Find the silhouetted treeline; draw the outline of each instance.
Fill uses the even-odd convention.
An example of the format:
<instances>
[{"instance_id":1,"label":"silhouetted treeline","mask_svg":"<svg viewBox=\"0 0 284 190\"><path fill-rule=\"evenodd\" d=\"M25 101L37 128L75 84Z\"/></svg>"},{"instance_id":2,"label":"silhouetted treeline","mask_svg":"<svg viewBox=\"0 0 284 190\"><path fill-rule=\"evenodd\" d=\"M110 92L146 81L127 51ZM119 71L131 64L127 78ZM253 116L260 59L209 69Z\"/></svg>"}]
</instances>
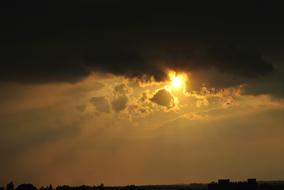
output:
<instances>
[{"instance_id":1,"label":"silhouetted treeline","mask_svg":"<svg viewBox=\"0 0 284 190\"><path fill-rule=\"evenodd\" d=\"M122 186L104 186L103 184L96 186L88 186L84 185L80 186L75 186L61 185L54 188L50 185L45 187L42 187L38 188L31 184L22 184L14 188L14 184L12 182L8 184L7 183L6 189L3 186L0 190L194 190L192 189L201 190L206 190L207 186L204 184L191 184L196 188L191 188L191 185L150 185L138 186L134 185Z\"/></svg>"},{"instance_id":2,"label":"silhouetted treeline","mask_svg":"<svg viewBox=\"0 0 284 190\"><path fill-rule=\"evenodd\" d=\"M89 186L85 185L79 186L75 186L61 185L54 188L50 185L45 187L36 188L33 184L21 184L16 187L14 186L13 182L7 183L6 187L0 186L0 190L284 190L284 182L258 182L254 179L248 179L248 181L242 182L231 182L227 179L219 180L216 184L215 182L208 184L200 184L178 185L150 185L138 186L134 185L122 186L104 186L103 184L96 186Z\"/></svg>"}]
</instances>

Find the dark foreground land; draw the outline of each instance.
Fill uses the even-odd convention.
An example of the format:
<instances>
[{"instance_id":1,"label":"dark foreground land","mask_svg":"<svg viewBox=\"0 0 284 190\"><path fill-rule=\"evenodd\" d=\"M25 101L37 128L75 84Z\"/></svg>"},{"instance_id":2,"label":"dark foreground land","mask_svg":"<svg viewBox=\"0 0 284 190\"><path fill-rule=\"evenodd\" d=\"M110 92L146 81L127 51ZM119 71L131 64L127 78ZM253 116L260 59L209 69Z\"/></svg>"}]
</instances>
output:
<instances>
[{"instance_id":1,"label":"dark foreground land","mask_svg":"<svg viewBox=\"0 0 284 190\"><path fill-rule=\"evenodd\" d=\"M54 187L50 186L37 188L32 184L21 184L16 187L14 186L13 182L7 184L5 188L0 186L0 190L284 190L284 181L256 181L256 179L249 179L246 181L236 182L232 182L228 179L221 179L217 182L213 182L208 184L197 184L197 183L182 185L148 185L138 186L134 185L122 186L105 186L102 184L98 186L88 186L84 185L80 186L71 186L65 185Z\"/></svg>"}]
</instances>

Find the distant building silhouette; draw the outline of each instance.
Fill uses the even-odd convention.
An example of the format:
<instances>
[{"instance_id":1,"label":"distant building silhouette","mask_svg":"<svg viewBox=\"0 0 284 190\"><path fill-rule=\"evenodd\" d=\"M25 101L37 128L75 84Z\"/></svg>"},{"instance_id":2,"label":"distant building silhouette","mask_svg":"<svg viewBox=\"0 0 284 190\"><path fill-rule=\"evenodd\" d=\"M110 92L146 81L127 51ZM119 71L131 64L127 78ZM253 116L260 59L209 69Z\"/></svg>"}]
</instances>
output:
<instances>
[{"instance_id":1,"label":"distant building silhouette","mask_svg":"<svg viewBox=\"0 0 284 190\"><path fill-rule=\"evenodd\" d=\"M256 179L249 179L245 182L230 182L230 180L228 179L220 179L219 178L218 183L210 183L208 186L208 190L256 190L258 189L258 185L256 181Z\"/></svg>"}]
</instances>

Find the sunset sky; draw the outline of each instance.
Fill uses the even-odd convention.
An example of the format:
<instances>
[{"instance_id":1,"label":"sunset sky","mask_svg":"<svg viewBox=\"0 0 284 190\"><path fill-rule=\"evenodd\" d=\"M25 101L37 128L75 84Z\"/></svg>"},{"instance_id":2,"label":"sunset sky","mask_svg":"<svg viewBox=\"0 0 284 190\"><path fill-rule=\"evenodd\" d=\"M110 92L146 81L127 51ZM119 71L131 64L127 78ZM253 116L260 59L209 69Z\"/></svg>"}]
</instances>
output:
<instances>
[{"instance_id":1,"label":"sunset sky","mask_svg":"<svg viewBox=\"0 0 284 190\"><path fill-rule=\"evenodd\" d=\"M107 185L150 184L173 184L197 182L210 182L220 178L230 178L234 180L242 180L248 178L256 178L260 180L284 180L284 27L281 6L260 2L247 4L233 3L187 3L180 1L162 2L100 0L96 1L81 1L76 4L44 3L10 3L1 5L0 61L0 186L12 180L16 183L32 183L36 185L61 184L78 185L82 184L97 185L103 183Z\"/></svg>"}]
</instances>

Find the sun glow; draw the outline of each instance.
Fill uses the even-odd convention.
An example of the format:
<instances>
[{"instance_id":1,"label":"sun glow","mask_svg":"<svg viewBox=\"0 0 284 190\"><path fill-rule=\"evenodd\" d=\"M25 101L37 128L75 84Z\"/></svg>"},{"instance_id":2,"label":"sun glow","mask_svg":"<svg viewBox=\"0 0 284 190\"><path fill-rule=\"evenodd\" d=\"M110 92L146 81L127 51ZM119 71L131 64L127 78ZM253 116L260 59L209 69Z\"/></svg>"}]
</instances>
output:
<instances>
[{"instance_id":1,"label":"sun glow","mask_svg":"<svg viewBox=\"0 0 284 190\"><path fill-rule=\"evenodd\" d=\"M183 82L182 81L181 77L176 76L176 77L173 78L171 82L172 86L175 88L180 88L181 87Z\"/></svg>"},{"instance_id":2,"label":"sun glow","mask_svg":"<svg viewBox=\"0 0 284 190\"><path fill-rule=\"evenodd\" d=\"M170 87L173 89L177 90L182 88L186 86L185 85L187 78L186 74L178 74L174 71L170 71L168 75L170 80Z\"/></svg>"}]
</instances>

